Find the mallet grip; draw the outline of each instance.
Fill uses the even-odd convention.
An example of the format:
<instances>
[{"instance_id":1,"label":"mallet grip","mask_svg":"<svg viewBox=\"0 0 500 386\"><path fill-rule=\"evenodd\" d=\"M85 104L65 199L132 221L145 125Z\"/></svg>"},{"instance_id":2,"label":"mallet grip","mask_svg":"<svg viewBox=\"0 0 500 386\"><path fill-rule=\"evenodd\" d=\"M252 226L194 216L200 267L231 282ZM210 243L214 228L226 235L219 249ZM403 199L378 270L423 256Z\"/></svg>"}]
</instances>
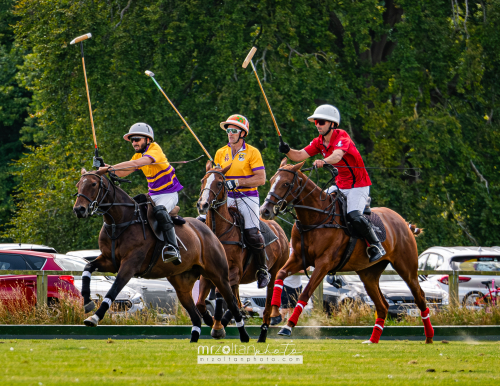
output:
<instances>
[{"instance_id":1,"label":"mallet grip","mask_svg":"<svg viewBox=\"0 0 500 386\"><path fill-rule=\"evenodd\" d=\"M74 44L90 38L92 37L92 34L90 33L86 33L88 34L82 35L74 39L70 42L70 45L72 45Z\"/></svg>"},{"instance_id":2,"label":"mallet grip","mask_svg":"<svg viewBox=\"0 0 500 386\"><path fill-rule=\"evenodd\" d=\"M245 59L242 65L243 68L247 68L248 65L252 59L254 55L257 50L257 48L256 47L252 47L252 48Z\"/></svg>"}]
</instances>

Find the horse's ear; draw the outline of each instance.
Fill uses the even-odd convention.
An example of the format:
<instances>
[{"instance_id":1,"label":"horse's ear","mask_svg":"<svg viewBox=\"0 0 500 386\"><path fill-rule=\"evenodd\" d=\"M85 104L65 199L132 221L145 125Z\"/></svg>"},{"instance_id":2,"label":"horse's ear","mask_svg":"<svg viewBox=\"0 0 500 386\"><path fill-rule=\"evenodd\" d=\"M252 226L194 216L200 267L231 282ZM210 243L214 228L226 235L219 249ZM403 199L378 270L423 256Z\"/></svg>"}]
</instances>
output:
<instances>
[{"instance_id":1,"label":"horse's ear","mask_svg":"<svg viewBox=\"0 0 500 386\"><path fill-rule=\"evenodd\" d=\"M99 169L101 170L97 170L96 173L97 175L101 176L107 173L109 171L106 169Z\"/></svg>"},{"instance_id":2,"label":"horse's ear","mask_svg":"<svg viewBox=\"0 0 500 386\"><path fill-rule=\"evenodd\" d=\"M206 172L207 172L212 169L212 161L210 160L208 160L206 164Z\"/></svg>"},{"instance_id":3,"label":"horse's ear","mask_svg":"<svg viewBox=\"0 0 500 386\"><path fill-rule=\"evenodd\" d=\"M292 170L295 171L296 171L300 170L303 166L305 162L305 161L302 162L293 166Z\"/></svg>"},{"instance_id":4,"label":"horse's ear","mask_svg":"<svg viewBox=\"0 0 500 386\"><path fill-rule=\"evenodd\" d=\"M87 173L86 169L84 168L82 168L81 171L81 175L83 175Z\"/></svg>"},{"instance_id":5,"label":"horse's ear","mask_svg":"<svg viewBox=\"0 0 500 386\"><path fill-rule=\"evenodd\" d=\"M284 157L282 161L281 160L280 168L284 167L287 163L288 159L287 157Z\"/></svg>"},{"instance_id":6,"label":"horse's ear","mask_svg":"<svg viewBox=\"0 0 500 386\"><path fill-rule=\"evenodd\" d=\"M231 168L232 164L229 165L223 169L222 168L221 173L223 173L225 175L227 171Z\"/></svg>"}]
</instances>

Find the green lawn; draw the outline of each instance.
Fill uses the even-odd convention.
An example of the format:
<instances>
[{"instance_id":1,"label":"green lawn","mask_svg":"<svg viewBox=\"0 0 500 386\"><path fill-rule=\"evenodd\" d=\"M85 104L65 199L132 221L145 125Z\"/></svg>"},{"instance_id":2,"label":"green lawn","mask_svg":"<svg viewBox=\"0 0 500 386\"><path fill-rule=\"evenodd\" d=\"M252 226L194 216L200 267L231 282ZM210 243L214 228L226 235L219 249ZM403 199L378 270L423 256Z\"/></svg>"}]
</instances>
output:
<instances>
[{"instance_id":1,"label":"green lawn","mask_svg":"<svg viewBox=\"0 0 500 386\"><path fill-rule=\"evenodd\" d=\"M75 384L100 385L104 384L129 385L175 384L190 385L200 384L213 385L323 385L335 384L346 385L371 384L381 386L393 384L435 385L442 384L472 384L491 385L497 383L500 378L499 363L500 342L452 342L445 344L439 342L429 345L413 341L383 341L377 345L363 345L357 340L287 340L269 339L263 349L269 344L269 350L283 350L282 343L293 343L296 351L302 352L304 365L197 365L198 345L221 346L235 344L243 346L236 340L203 340L198 344L191 344L187 340L0 340L0 356L1 362L0 385L60 385ZM254 340L245 346L258 344Z\"/></svg>"}]
</instances>

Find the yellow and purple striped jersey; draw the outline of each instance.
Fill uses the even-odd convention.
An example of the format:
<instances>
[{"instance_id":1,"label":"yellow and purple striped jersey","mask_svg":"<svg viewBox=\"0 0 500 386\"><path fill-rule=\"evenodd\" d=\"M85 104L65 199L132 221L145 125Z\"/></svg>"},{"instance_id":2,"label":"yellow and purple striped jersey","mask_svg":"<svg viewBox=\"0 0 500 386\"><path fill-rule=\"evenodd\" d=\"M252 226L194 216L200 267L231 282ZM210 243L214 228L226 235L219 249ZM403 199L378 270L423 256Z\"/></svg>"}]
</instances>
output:
<instances>
[{"instance_id":1,"label":"yellow and purple striped jersey","mask_svg":"<svg viewBox=\"0 0 500 386\"><path fill-rule=\"evenodd\" d=\"M231 180L249 178L253 176L257 170L265 169L260 151L256 148L243 142L243 145L233 158L232 150L229 144L218 150L214 159L215 164L219 164L223 168L232 165L226 174L226 179ZM238 187L238 191L245 193L243 194L231 191L228 192L228 197L234 198L251 197L259 197L257 187Z\"/></svg>"},{"instance_id":2,"label":"yellow and purple striped jersey","mask_svg":"<svg viewBox=\"0 0 500 386\"><path fill-rule=\"evenodd\" d=\"M167 159L161 148L157 143L153 142L146 149L145 153L136 153L132 158L132 160L137 160L143 157L148 157L152 159L154 164L145 165L136 170L141 169L147 178L148 184L149 195L157 195L177 192L183 189L176 176L174 168L169 164Z\"/></svg>"}]
</instances>

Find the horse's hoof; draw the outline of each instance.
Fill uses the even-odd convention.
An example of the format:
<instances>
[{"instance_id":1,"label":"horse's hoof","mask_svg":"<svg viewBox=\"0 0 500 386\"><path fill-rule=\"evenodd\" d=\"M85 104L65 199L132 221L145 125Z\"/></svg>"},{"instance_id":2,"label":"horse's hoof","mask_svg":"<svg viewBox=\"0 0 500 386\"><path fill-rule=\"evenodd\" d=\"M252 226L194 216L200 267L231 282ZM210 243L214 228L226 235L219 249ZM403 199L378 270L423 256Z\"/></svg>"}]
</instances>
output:
<instances>
[{"instance_id":1,"label":"horse's hoof","mask_svg":"<svg viewBox=\"0 0 500 386\"><path fill-rule=\"evenodd\" d=\"M370 340L368 340L361 343L364 344L373 344L375 343Z\"/></svg>"},{"instance_id":2,"label":"horse's hoof","mask_svg":"<svg viewBox=\"0 0 500 386\"><path fill-rule=\"evenodd\" d=\"M94 310L96 306L94 302L91 300L90 302L84 305L84 312L87 313L88 313Z\"/></svg>"},{"instance_id":3,"label":"horse's hoof","mask_svg":"<svg viewBox=\"0 0 500 386\"><path fill-rule=\"evenodd\" d=\"M279 316L273 317L270 318L270 325L272 325L273 326L278 324L282 322L282 317L280 314Z\"/></svg>"},{"instance_id":4,"label":"horse's hoof","mask_svg":"<svg viewBox=\"0 0 500 386\"><path fill-rule=\"evenodd\" d=\"M207 310L202 316L204 322L207 326L212 327L214 323L213 318L209 311Z\"/></svg>"},{"instance_id":5,"label":"horse's hoof","mask_svg":"<svg viewBox=\"0 0 500 386\"><path fill-rule=\"evenodd\" d=\"M268 329L268 325L265 323L264 322L261 326L261 331L257 342L260 343L265 343L266 341Z\"/></svg>"},{"instance_id":6,"label":"horse's hoof","mask_svg":"<svg viewBox=\"0 0 500 386\"><path fill-rule=\"evenodd\" d=\"M84 320L84 324L89 327L97 327L99 322L99 317L94 314L94 315L91 316Z\"/></svg>"},{"instance_id":7,"label":"horse's hoof","mask_svg":"<svg viewBox=\"0 0 500 386\"><path fill-rule=\"evenodd\" d=\"M200 333L197 331L192 331L191 336L190 344L191 343L197 343L199 339Z\"/></svg>"},{"instance_id":8,"label":"horse's hoof","mask_svg":"<svg viewBox=\"0 0 500 386\"><path fill-rule=\"evenodd\" d=\"M217 330L216 330L212 328L211 332L211 336L215 339L221 339L225 338L226 334L225 330L224 328Z\"/></svg>"},{"instance_id":9,"label":"horse's hoof","mask_svg":"<svg viewBox=\"0 0 500 386\"><path fill-rule=\"evenodd\" d=\"M278 333L278 335L284 336L288 336L288 337L292 335L292 330L288 326L284 326Z\"/></svg>"},{"instance_id":10,"label":"horse's hoof","mask_svg":"<svg viewBox=\"0 0 500 386\"><path fill-rule=\"evenodd\" d=\"M431 337L426 337L426 342L424 343L428 344L432 344L433 342L433 338Z\"/></svg>"}]
</instances>

